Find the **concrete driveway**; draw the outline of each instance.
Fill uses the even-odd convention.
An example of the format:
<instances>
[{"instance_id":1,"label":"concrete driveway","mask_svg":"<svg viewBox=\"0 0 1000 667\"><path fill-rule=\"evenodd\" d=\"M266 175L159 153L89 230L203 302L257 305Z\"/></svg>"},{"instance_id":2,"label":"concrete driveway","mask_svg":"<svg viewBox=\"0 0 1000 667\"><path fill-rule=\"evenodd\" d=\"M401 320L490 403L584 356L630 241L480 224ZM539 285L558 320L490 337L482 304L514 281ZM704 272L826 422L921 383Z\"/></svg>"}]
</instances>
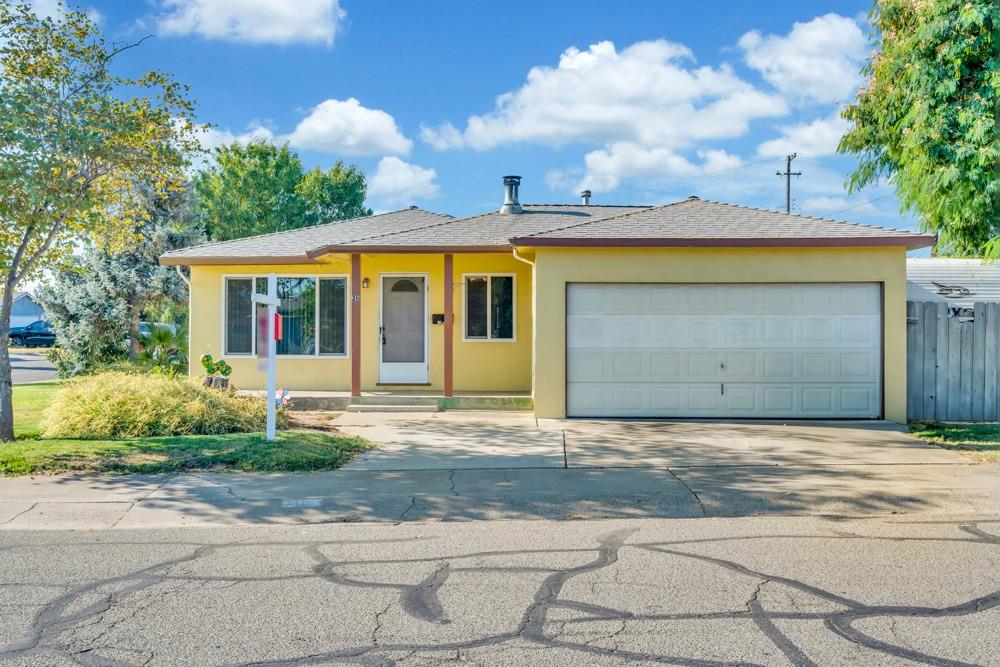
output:
<instances>
[{"instance_id":1,"label":"concrete driveway","mask_svg":"<svg viewBox=\"0 0 1000 667\"><path fill-rule=\"evenodd\" d=\"M907 435L903 427L890 422L691 422L603 420L537 420L528 412L453 412L423 414L394 413L345 413L333 421L342 431L369 439L380 447L349 464L351 470L447 470L523 468L645 468L852 465L902 465L967 463L960 455L926 444Z\"/></svg>"},{"instance_id":2,"label":"concrete driveway","mask_svg":"<svg viewBox=\"0 0 1000 667\"><path fill-rule=\"evenodd\" d=\"M343 431L369 438L380 447L339 470L307 474L189 474L155 477L64 476L8 478L0 482L0 530L158 527L322 523L342 521L476 521L500 519L587 519L667 517L802 516L872 517L898 514L952 516L962 513L996 514L1000 501L1000 466L971 464L969 460L911 438L890 424L809 423L805 424L555 421L538 423L525 413L450 412L424 415L345 414L336 421Z\"/></svg>"}]
</instances>

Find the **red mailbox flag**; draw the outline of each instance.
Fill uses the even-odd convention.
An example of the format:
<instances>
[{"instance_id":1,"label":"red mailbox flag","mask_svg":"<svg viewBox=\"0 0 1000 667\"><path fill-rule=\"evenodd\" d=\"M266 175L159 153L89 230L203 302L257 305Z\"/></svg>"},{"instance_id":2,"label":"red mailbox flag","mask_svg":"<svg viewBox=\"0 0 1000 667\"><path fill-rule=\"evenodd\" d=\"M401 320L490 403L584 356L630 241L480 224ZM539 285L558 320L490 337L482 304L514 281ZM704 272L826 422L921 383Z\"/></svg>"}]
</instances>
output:
<instances>
[{"instance_id":1,"label":"red mailbox flag","mask_svg":"<svg viewBox=\"0 0 1000 667\"><path fill-rule=\"evenodd\" d=\"M275 313L274 320L274 330L273 335L275 341L282 341L283 319L281 313Z\"/></svg>"}]
</instances>

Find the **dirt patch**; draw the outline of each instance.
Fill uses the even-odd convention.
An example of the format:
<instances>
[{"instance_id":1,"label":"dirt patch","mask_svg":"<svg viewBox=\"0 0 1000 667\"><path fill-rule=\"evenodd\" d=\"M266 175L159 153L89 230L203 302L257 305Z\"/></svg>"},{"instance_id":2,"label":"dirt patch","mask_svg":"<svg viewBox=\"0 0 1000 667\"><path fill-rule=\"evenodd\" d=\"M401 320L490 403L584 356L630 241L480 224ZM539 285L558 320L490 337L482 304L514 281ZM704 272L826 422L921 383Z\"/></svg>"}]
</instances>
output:
<instances>
[{"instance_id":1,"label":"dirt patch","mask_svg":"<svg viewBox=\"0 0 1000 667\"><path fill-rule=\"evenodd\" d=\"M297 428L317 430L333 433L341 433L332 423L342 412L315 410L317 411L301 410L292 410L287 413L290 428Z\"/></svg>"}]
</instances>

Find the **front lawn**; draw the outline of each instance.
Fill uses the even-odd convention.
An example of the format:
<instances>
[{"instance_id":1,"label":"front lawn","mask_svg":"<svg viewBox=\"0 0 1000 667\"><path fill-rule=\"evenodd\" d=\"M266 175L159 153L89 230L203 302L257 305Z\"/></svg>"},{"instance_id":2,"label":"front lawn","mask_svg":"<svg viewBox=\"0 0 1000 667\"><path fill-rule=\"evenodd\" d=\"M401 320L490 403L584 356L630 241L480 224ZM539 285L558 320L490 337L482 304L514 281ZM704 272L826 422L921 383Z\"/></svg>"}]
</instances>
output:
<instances>
[{"instance_id":1,"label":"front lawn","mask_svg":"<svg viewBox=\"0 0 1000 667\"><path fill-rule=\"evenodd\" d=\"M950 423L912 423L910 427L910 434L914 436L969 457L978 462L987 463L1000 463L1000 423L972 423L968 424Z\"/></svg>"},{"instance_id":2,"label":"front lawn","mask_svg":"<svg viewBox=\"0 0 1000 667\"><path fill-rule=\"evenodd\" d=\"M322 430L296 428L280 431L274 444L266 442L262 433L234 433L222 435L197 435L116 440L98 439L39 438L42 414L59 387L58 382L14 386L15 443L0 445L0 475L19 475L69 472L138 473L148 474L193 471L245 471L249 472L312 471L337 468L370 446L364 439L345 436L328 427Z\"/></svg>"}]
</instances>

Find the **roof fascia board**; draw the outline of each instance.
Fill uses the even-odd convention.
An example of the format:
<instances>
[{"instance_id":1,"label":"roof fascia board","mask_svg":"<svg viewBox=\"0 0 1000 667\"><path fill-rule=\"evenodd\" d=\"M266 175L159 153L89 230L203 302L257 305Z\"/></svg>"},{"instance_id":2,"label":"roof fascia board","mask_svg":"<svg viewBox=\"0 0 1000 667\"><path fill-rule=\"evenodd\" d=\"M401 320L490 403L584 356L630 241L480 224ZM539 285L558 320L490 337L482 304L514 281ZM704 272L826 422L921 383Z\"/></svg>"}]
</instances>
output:
<instances>
[{"instance_id":1,"label":"roof fascia board","mask_svg":"<svg viewBox=\"0 0 1000 667\"><path fill-rule=\"evenodd\" d=\"M512 245L522 247L603 247L612 248L709 247L714 248L731 247L905 247L910 250L932 246L936 241L936 237L929 235L906 235L890 237L828 237L758 238L733 237L727 238L566 238L520 237L511 239Z\"/></svg>"}]
</instances>

